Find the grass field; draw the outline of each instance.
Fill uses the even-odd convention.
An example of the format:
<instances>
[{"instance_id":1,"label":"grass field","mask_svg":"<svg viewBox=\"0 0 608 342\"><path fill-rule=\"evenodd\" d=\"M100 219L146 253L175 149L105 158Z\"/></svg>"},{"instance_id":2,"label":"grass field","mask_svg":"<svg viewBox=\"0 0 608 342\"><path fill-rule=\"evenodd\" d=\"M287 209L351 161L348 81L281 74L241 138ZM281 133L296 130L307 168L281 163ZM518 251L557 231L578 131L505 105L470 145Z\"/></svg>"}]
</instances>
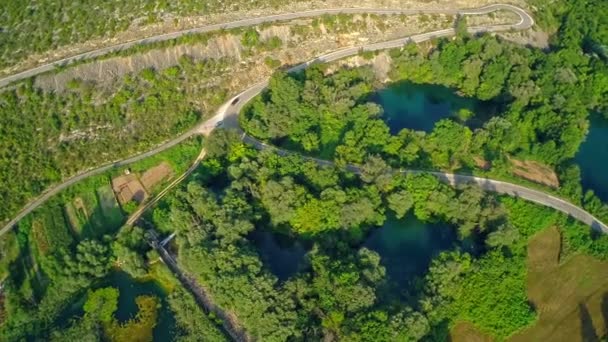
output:
<instances>
[{"instance_id":1,"label":"grass field","mask_svg":"<svg viewBox=\"0 0 608 342\"><path fill-rule=\"evenodd\" d=\"M539 315L537 323L512 337L511 341L596 341L607 333L608 317L608 262L601 261L589 256L580 254L574 255L560 264L559 258L561 243L559 232L556 228L550 228L542 231L531 239L528 249L528 295L530 300L534 305Z\"/></svg>"},{"instance_id":2,"label":"grass field","mask_svg":"<svg viewBox=\"0 0 608 342\"><path fill-rule=\"evenodd\" d=\"M66 198L64 206L65 215L68 223L71 229L78 238L99 237L103 235L114 231L121 226L124 220L124 216L119 206L109 183L102 182L100 183L94 183L89 186L83 188L78 192Z\"/></svg>"},{"instance_id":3,"label":"grass field","mask_svg":"<svg viewBox=\"0 0 608 342\"><path fill-rule=\"evenodd\" d=\"M534 235L529 241L527 259L527 294L538 315L538 319L534 324L507 339L512 342L545 341L562 341L566 342L583 341L599 341L608 334L608 262L580 253L573 253L565 260L560 260L562 241L559 229L552 226ZM450 338L453 342L483 341L493 341L491 337L485 335L468 322L459 322L451 329Z\"/></svg>"},{"instance_id":4,"label":"grass field","mask_svg":"<svg viewBox=\"0 0 608 342\"><path fill-rule=\"evenodd\" d=\"M123 223L124 217L111 187L108 183L107 185L97 188L96 192L99 201L99 205L104 218L106 223L107 224L113 227L118 227Z\"/></svg>"},{"instance_id":5,"label":"grass field","mask_svg":"<svg viewBox=\"0 0 608 342\"><path fill-rule=\"evenodd\" d=\"M0 283L9 275L9 267L12 262L19 256L20 250L16 235L14 232L9 232L0 238Z\"/></svg>"}]
</instances>

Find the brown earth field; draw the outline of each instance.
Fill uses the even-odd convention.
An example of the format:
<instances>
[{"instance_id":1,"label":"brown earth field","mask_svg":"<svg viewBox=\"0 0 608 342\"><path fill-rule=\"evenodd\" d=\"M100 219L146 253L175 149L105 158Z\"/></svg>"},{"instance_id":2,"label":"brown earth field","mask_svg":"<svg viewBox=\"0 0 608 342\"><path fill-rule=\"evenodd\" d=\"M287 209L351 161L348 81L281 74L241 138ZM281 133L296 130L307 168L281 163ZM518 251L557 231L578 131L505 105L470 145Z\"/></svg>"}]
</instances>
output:
<instances>
[{"instance_id":1,"label":"brown earth field","mask_svg":"<svg viewBox=\"0 0 608 342\"><path fill-rule=\"evenodd\" d=\"M608 334L608 263L583 254L576 254L560 263L561 239L559 230L553 226L538 233L529 241L527 263L528 269L527 290L529 300L536 310L538 317L535 323L510 337L509 342L548 341L566 342L585 341L599 341ZM451 341L491 341L492 339L484 335L469 323L462 322L455 325L450 334Z\"/></svg>"},{"instance_id":2,"label":"brown earth field","mask_svg":"<svg viewBox=\"0 0 608 342\"><path fill-rule=\"evenodd\" d=\"M515 175L534 182L555 188L559 187L559 181L557 175L554 170L547 166L534 161L530 161L528 160L522 161L510 158L509 160L512 166L511 172Z\"/></svg>"},{"instance_id":3,"label":"brown earth field","mask_svg":"<svg viewBox=\"0 0 608 342\"><path fill-rule=\"evenodd\" d=\"M147 195L145 190L136 175L132 174L126 174L112 179L112 187L120 203L124 204L132 200L136 201L138 203L142 203Z\"/></svg>"},{"instance_id":4,"label":"brown earth field","mask_svg":"<svg viewBox=\"0 0 608 342\"><path fill-rule=\"evenodd\" d=\"M141 181L144 187L149 191L157 184L162 181L172 176L172 170L169 164L163 161L162 163L145 171L141 177Z\"/></svg>"},{"instance_id":5,"label":"brown earth field","mask_svg":"<svg viewBox=\"0 0 608 342\"><path fill-rule=\"evenodd\" d=\"M560 244L561 240L558 229L550 228L538 233L530 242L528 248L528 296L538 313L538 320L534 325L513 336L510 341L597 341L607 333L608 317L608 262L601 261L590 256L579 254L572 256L559 265Z\"/></svg>"}]
</instances>

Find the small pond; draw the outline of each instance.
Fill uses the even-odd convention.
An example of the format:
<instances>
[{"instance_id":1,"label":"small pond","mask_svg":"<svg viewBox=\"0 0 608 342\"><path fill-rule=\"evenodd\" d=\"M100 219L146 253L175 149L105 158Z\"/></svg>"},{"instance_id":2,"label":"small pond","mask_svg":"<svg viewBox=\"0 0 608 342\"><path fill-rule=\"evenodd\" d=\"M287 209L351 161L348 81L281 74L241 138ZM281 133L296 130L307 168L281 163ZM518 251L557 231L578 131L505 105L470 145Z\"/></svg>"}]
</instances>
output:
<instances>
[{"instance_id":1,"label":"small pond","mask_svg":"<svg viewBox=\"0 0 608 342\"><path fill-rule=\"evenodd\" d=\"M608 172L605 167L608 166L608 120L599 115L592 115L590 119L590 128L586 139L581 145L575 159L581 170L582 186L585 191L591 189L604 201L608 201Z\"/></svg>"},{"instance_id":2,"label":"small pond","mask_svg":"<svg viewBox=\"0 0 608 342\"><path fill-rule=\"evenodd\" d=\"M451 249L457 241L456 233L452 227L445 223L437 224L424 223L411 214L400 220L389 216L384 225L371 231L363 246L375 251L381 256L381 264L386 267L387 275L391 281L401 284L406 284L410 279L425 274L432 259L442 251Z\"/></svg>"},{"instance_id":3,"label":"small pond","mask_svg":"<svg viewBox=\"0 0 608 342\"><path fill-rule=\"evenodd\" d=\"M154 341L172 341L175 333L175 320L166 300L167 294L155 281L137 281L126 273L122 271L114 271L102 281L94 286L92 290L104 287L113 287L119 289L119 301L117 310L114 315L121 324L137 316L138 308L134 298L141 295L153 295L161 299L161 306L159 307L157 323L153 332ZM58 326L65 327L69 324L69 320L76 317L81 317L85 314L82 308L86 299L86 295L72 305L58 321Z\"/></svg>"},{"instance_id":4,"label":"small pond","mask_svg":"<svg viewBox=\"0 0 608 342\"><path fill-rule=\"evenodd\" d=\"M475 127L480 125L482 121L495 111L493 104L459 96L451 89L440 85L424 84L416 84L409 82L401 82L380 90L371 96L370 100L379 104L384 109L384 118L388 125L392 134L396 134L404 128L427 132L431 132L436 122L442 119L452 117L461 122L466 122L467 125ZM475 114L467 120L459 117L459 113L463 114L465 110Z\"/></svg>"}]
</instances>

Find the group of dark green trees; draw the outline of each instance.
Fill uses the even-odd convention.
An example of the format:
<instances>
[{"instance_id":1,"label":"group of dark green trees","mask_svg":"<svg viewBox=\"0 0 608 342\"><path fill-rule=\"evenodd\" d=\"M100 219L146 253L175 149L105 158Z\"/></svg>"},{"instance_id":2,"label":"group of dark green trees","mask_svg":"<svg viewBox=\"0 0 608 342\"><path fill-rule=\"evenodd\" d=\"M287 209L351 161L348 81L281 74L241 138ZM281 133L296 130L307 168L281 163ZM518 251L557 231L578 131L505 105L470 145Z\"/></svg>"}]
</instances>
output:
<instances>
[{"instance_id":1,"label":"group of dark green trees","mask_svg":"<svg viewBox=\"0 0 608 342\"><path fill-rule=\"evenodd\" d=\"M187 186L154 211L151 219L160 231L175 231L179 264L206 289L219 307L234 314L247 333L257 339L267 341L334 339L360 341L403 341L425 339L446 340L450 325L459 320L467 320L496 337L505 337L535 321L535 313L528 303L526 293L526 240L534 233L548 226L559 224L571 230L565 241L575 250L594 251L597 256L608 258L608 238L594 239L587 227L573 222L557 213L516 200L496 197L467 186L451 188L429 175L403 175L391 173L386 166L369 168L357 175L336 167L321 167L298 156L281 156L271 151L257 152L241 143L237 136L225 131L216 131L207 144L209 156L196 176ZM428 272L403 284L397 284L387 274L380 254L361 246L367 234L385 221L388 215L402 217L411 212L422 221L451 223L446 229L457 229L460 238L450 251L443 253L433 261ZM297 273L286 280L279 281L262 260L250 233L257 229L268 229L308 243L310 247ZM396 285L402 290L401 294L386 291ZM368 162L382 164L381 160Z\"/></svg>"},{"instance_id":2,"label":"group of dark green trees","mask_svg":"<svg viewBox=\"0 0 608 342\"><path fill-rule=\"evenodd\" d=\"M299 74L275 73L267 90L246 107L241 117L242 126L251 135L289 149L334 160L340 164L352 163L363 164L369 155L378 156L392 167L430 169L465 172L472 170L483 171L479 161L490 161L496 174L508 170L510 157L537 161L558 170L561 185L560 194L585 206L601 218L608 219L608 211L591 192L584 195L580 185L580 169L571 162L587 133L589 113L607 110L608 80L607 60L597 47L606 45L605 30L599 23L604 19L594 16L586 21L575 20L578 16L604 12L606 5L599 1L581 1L569 6L549 51L523 47L493 36L472 37L462 34L452 40L435 41L429 53L428 46L409 44L402 48L389 51L392 62L391 80L397 83L434 84L454 89L459 95L491 102L500 111L496 116L474 118L479 125L467 125L466 119L445 119L436 123L434 129L428 133L405 129L393 136L383 118L381 107L370 100L373 93L381 86L371 67L342 69L328 76L324 65L314 66Z\"/></svg>"},{"instance_id":3,"label":"group of dark green trees","mask_svg":"<svg viewBox=\"0 0 608 342\"><path fill-rule=\"evenodd\" d=\"M151 275L151 264L159 262L158 255L146 244L143 228L122 228L114 238L108 235L80 240L72 238L67 231L63 240L54 239L47 249L42 251L33 240L37 237L32 235L35 228L28 225L20 225L17 238L21 253L12 263L9 276L3 282L1 310L4 318L0 325L0 339L8 341L27 339L40 339L62 341L77 337L90 341L104 340L125 341L135 337L139 340L150 340L144 336L136 336L139 330L143 335L150 334L157 320L157 311L160 305L168 305L176 323L174 334L176 338L195 340L202 337L215 341L223 341L224 337L216 322L209 318L196 303L194 297L183 288L175 286L162 303L156 297L144 296L138 300L139 311L135 320L120 324L114 315L118 303L107 304L119 295L112 289L100 290L91 294L91 289L98 288L111 273L120 269L136 279L159 278L159 274ZM74 306L84 298L88 298L84 307L85 315L74 314ZM169 282L178 284L165 266L161 266L162 278L167 278ZM104 305L109 309L105 312L99 307L86 307ZM91 300L101 303L93 305Z\"/></svg>"},{"instance_id":4,"label":"group of dark green trees","mask_svg":"<svg viewBox=\"0 0 608 342\"><path fill-rule=\"evenodd\" d=\"M498 197L468 186L451 187L426 174L408 175L391 172L396 168L438 169L464 172L477 167L476 158L488 160L498 169L512 156L535 160L558 169L562 186L559 192L607 220L606 207L591 193L583 196L577 167L570 163L588 129L588 112L605 110L608 85L605 49L607 43L606 6L601 0L583 0L574 2L538 2L546 10L539 21L558 29L548 51L524 48L490 36L458 38L434 42L429 50L412 45L390 52L393 65L390 75L395 82L434 83L455 89L461 95L494 102L500 113L473 129L463 120L442 120L428 133L405 130L391 136L379 106L369 101L369 95L381 86L369 68L343 69L328 75L324 67L313 67L300 74L275 74L268 90L247 107L242 116L243 127L254 136L295 151L336 161L335 166L321 166L297 155L283 156L268 150L259 152L243 144L234 133L218 129L207 143L208 157L186 185L163 201L146 219L163 233L177 232L174 249L179 265L205 289L218 307L229 312L250 336L262 341L307 340L391 341L446 340L450 327L457 321L465 320L500 340L534 322L536 315L526 296L526 247L528 238L545 227L560 226L564 251L585 253L608 260L608 237L594 235L588 228L556 212L514 199ZM193 80L209 71L210 64L193 64L185 60L179 66L156 73L148 70L123 81L118 92L97 103L102 93L93 86L75 81L67 94L44 93L27 84L0 94L0 106L4 124L0 128L0 195L12 202L1 207L0 217L9 217L26 199L77 168L104 160L101 151L119 151L124 143L139 149L191 126L199 115L195 110L200 93ZM157 257L145 243L143 228L123 229L115 236L93 236L81 239L57 228L44 246L32 242L41 231L32 221L26 221L16 233L20 256L10 265L10 275L2 285L0 339L112 339L123 331L119 325L111 334L117 294L113 289L95 290L116 267L136 277L146 276ZM452 247L433 259L427 272L398 284L388 275L381 255L362 245L369 232L383 224L389 215L401 218L411 214L426 222L448 222L446 229L454 229L459 237ZM262 229L306 242L306 255L295 274L281 281L262 260L251 233ZM214 321L203 313L189 293L179 287L166 299L177 321L176 339L222 341L224 337ZM59 325L62 313L80 300L85 314ZM349 162L362 166L358 174L347 171L343 166ZM150 299L141 316L153 317ZM224 96L209 92L210 101L220 103Z\"/></svg>"}]
</instances>

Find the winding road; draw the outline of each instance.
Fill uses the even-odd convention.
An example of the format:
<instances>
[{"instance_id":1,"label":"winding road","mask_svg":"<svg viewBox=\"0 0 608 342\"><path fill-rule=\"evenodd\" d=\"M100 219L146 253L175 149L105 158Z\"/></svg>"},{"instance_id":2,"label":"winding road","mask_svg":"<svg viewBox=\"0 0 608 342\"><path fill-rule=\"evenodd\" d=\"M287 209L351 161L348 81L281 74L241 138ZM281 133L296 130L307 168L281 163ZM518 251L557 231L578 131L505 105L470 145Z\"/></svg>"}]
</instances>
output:
<instances>
[{"instance_id":1,"label":"winding road","mask_svg":"<svg viewBox=\"0 0 608 342\"><path fill-rule=\"evenodd\" d=\"M284 14L250 19L192 29L148 38L93 51L35 68L0 80L0 87L15 81L49 71L58 66L85 58L90 58L125 49L137 44L156 42L176 38L187 34L205 32L222 29L254 25L269 22L339 13L410 14L431 14L435 13L469 15L483 14L501 10L511 11L520 17L520 21L515 24L474 27L469 28L470 33L493 32L528 29L535 24L533 18L521 8L505 4L497 4L475 9L455 10L400 10L378 9L356 9L352 8L320 10ZM277 149L246 135L241 129L238 123L238 115L245 104L261 92L269 84L267 79L240 93L221 106L216 115L176 138L163 144L152 150L130 158L105 165L85 172L71 178L47 191L41 196L24 207L18 215L0 230L0 235L6 233L21 219L54 195L71 185L85 178L105 172L111 168L129 164L165 150L196 134L208 135L222 121L224 128L232 128L242 133L244 141L252 144L260 149L276 149L278 153L285 155L293 152ZM469 183L476 184L485 190L522 198L563 212L601 232L608 233L608 227L592 215L574 204L543 192L507 182L465 175L417 170L399 170L404 173L430 173L447 183L454 185ZM455 35L454 29L450 28L411 36L384 42L343 49L318 57L313 60L296 66L287 71L291 72L301 70L312 64L334 61L357 54L361 51L373 51L399 47L409 42L420 42L435 38ZM128 220L133 223L150 205L148 204ZM332 165L331 161L309 158L322 165ZM349 165L348 169L354 172L360 171L356 165ZM196 166L201 156L205 155L203 150L195 162ZM157 201L160 197L153 199Z\"/></svg>"},{"instance_id":2,"label":"winding road","mask_svg":"<svg viewBox=\"0 0 608 342\"><path fill-rule=\"evenodd\" d=\"M505 4L498 4L474 9L419 9L415 10L407 9L350 8L322 9L291 13L287 13L246 19L224 23L215 24L148 37L118 44L83 53L65 58L14 74L0 79L0 87L4 87L14 82L35 76L78 61L95 58L116 52L122 51L141 44L147 44L161 42L178 38L187 35L252 26L267 23L328 15L347 14L367 14L388 15L405 14L403 15L424 14L479 15L501 10L511 11L519 15L521 22L514 25L503 25L487 27L490 31L501 31L512 29L522 30L531 27L534 23L532 17L519 7ZM448 35L447 30L433 32L438 35Z\"/></svg>"}]
</instances>

